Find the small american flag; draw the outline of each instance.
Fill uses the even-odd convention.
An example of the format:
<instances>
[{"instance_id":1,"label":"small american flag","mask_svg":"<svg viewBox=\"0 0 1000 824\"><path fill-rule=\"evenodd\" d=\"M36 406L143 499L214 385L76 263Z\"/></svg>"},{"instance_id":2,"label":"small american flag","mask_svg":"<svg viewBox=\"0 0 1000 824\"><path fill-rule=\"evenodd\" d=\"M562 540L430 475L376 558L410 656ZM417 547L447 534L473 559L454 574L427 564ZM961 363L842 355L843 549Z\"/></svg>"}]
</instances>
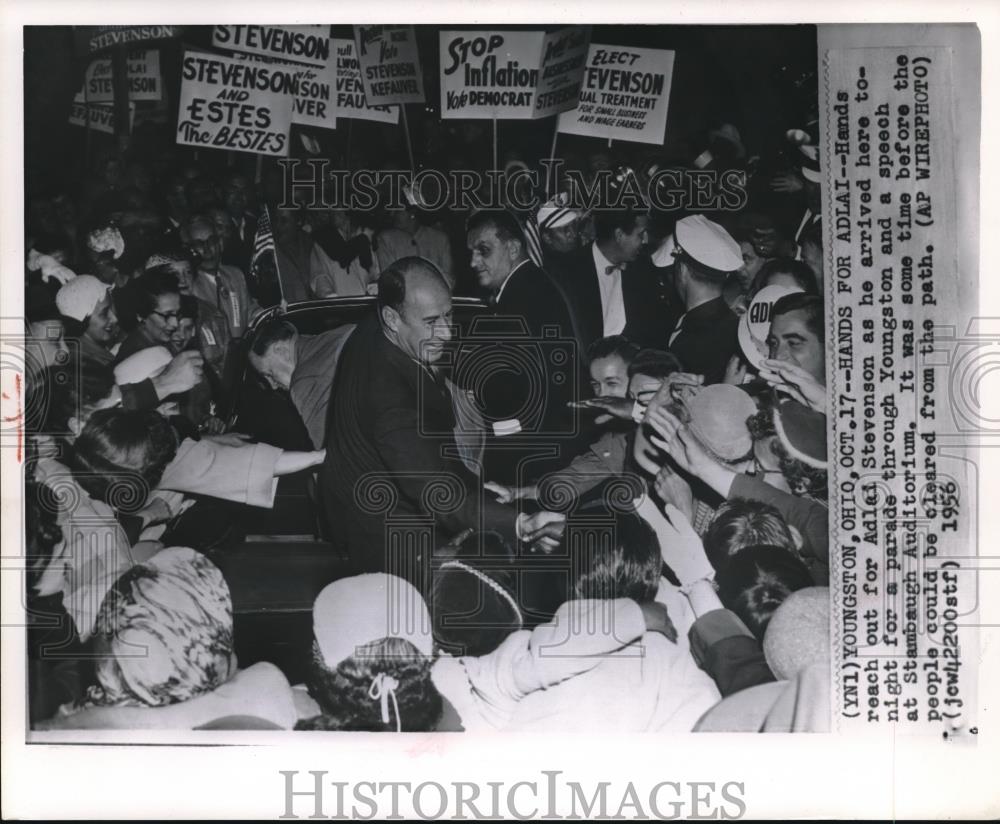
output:
<instances>
[{"instance_id":1,"label":"small american flag","mask_svg":"<svg viewBox=\"0 0 1000 824\"><path fill-rule=\"evenodd\" d=\"M283 300L280 277L278 273L274 237L267 207L265 204L258 219L249 274L249 284L257 293L258 302L265 306L274 305ZM276 285L278 294L274 295Z\"/></svg>"},{"instance_id":2,"label":"small american flag","mask_svg":"<svg viewBox=\"0 0 1000 824\"><path fill-rule=\"evenodd\" d=\"M524 227L529 256L534 264L540 268L544 268L544 264L538 224L536 212L532 212L524 221Z\"/></svg>"}]
</instances>

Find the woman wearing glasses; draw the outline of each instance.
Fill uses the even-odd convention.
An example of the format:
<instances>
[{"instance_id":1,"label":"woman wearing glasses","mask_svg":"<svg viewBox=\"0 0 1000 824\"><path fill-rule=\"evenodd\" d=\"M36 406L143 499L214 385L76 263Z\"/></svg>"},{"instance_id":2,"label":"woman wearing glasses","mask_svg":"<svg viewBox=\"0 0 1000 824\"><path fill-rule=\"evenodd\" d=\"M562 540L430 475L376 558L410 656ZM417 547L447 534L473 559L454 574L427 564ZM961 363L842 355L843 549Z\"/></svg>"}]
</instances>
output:
<instances>
[{"instance_id":1,"label":"woman wearing glasses","mask_svg":"<svg viewBox=\"0 0 1000 824\"><path fill-rule=\"evenodd\" d=\"M115 361L116 365L137 352L153 347L163 347L175 353L176 343L185 322L191 324L190 311L184 311L178 278L173 272L158 268L146 272L129 284L129 302L134 309L136 325L121 344ZM211 382L205 377L190 390L174 399L179 405L180 413L202 432L219 433L225 428L212 413L213 392Z\"/></svg>"}]
</instances>

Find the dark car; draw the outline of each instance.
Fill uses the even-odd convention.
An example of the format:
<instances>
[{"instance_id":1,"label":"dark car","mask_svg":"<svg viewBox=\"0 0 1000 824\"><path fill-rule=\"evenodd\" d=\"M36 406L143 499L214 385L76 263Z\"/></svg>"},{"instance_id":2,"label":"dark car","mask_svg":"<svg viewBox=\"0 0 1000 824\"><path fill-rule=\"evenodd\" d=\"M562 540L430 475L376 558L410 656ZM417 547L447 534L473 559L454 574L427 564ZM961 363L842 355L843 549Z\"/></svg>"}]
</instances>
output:
<instances>
[{"instance_id":1,"label":"dark car","mask_svg":"<svg viewBox=\"0 0 1000 824\"><path fill-rule=\"evenodd\" d=\"M243 506L225 509L239 531L237 537L210 553L214 562L221 568L230 587L234 605L237 653L242 667L267 659L281 667L293 684L302 681L311 643L311 610L315 598L328 583L350 573L346 560L324 536L323 520L316 508L316 476L311 472L281 478L272 510ZM229 416L233 431L249 434L253 440L292 450L312 450L305 427L286 392L271 390L248 364L249 347L259 327L279 313L301 333L316 334L356 323L375 309L375 297L350 297L303 302L290 305L282 314L278 306L258 316L247 330L239 354L239 377ZM486 306L479 300L455 297L453 305L458 341Z\"/></svg>"}]
</instances>

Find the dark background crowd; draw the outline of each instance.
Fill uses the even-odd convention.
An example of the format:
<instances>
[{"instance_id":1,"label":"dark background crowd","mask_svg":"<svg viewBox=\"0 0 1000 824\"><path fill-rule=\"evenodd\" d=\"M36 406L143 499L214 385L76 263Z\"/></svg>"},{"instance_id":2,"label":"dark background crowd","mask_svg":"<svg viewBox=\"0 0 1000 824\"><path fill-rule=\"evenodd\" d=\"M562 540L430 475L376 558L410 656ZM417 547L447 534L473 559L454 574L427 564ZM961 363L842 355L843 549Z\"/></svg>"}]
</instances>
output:
<instances>
[{"instance_id":1,"label":"dark background crowd","mask_svg":"<svg viewBox=\"0 0 1000 824\"><path fill-rule=\"evenodd\" d=\"M677 50L666 136L658 147L559 135L560 176L547 182L539 162L550 153L553 122L499 124L497 168L541 172L537 208L431 209L415 187L399 209L306 208L275 161L174 145L170 102L124 139L67 126L66 111L86 63L72 57L67 28L27 30L25 59L26 558L29 608L52 619L29 628L31 718L38 728L263 725L317 729L822 729L828 723L826 373L814 29L595 27L592 41ZM238 661L226 553L243 538L248 510L273 508L279 484L299 483L312 507L316 531L344 561L344 576L321 590L297 669ZM336 131L294 129L291 154L345 170L408 169L408 150L399 126L341 120ZM490 122L441 120L431 99L410 121L416 169L483 171L494 165ZM161 53L167 101L175 101L180 46L207 46L211 30L192 28ZM649 192L665 171L687 197L672 209L624 192ZM326 325L304 324L302 302L353 297L349 314L330 307ZM436 87L436 27L418 27L427 90ZM614 202L580 205L581 187L605 176ZM432 524L435 547L423 546L419 530L399 539L396 523ZM724 173L742 193L735 204L719 195ZM611 633L586 630L598 613L613 620ZM541 651L556 642L566 651L555 662ZM127 651L140 642L151 651L137 659Z\"/></svg>"}]
</instances>

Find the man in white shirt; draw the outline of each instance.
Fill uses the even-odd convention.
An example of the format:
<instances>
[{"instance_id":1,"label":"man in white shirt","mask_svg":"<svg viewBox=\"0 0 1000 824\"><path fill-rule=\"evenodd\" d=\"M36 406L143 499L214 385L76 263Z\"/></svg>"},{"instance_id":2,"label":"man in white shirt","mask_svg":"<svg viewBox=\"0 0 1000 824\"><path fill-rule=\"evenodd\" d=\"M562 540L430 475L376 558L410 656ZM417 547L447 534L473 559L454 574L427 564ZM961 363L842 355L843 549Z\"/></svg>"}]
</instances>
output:
<instances>
[{"instance_id":1,"label":"man in white shirt","mask_svg":"<svg viewBox=\"0 0 1000 824\"><path fill-rule=\"evenodd\" d=\"M639 259L648 241L648 214L640 209L595 210L595 241L569 258L555 276L568 298L581 344L585 348L600 338L621 333L640 345L663 348L665 344L663 301L654 279L630 265Z\"/></svg>"}]
</instances>

